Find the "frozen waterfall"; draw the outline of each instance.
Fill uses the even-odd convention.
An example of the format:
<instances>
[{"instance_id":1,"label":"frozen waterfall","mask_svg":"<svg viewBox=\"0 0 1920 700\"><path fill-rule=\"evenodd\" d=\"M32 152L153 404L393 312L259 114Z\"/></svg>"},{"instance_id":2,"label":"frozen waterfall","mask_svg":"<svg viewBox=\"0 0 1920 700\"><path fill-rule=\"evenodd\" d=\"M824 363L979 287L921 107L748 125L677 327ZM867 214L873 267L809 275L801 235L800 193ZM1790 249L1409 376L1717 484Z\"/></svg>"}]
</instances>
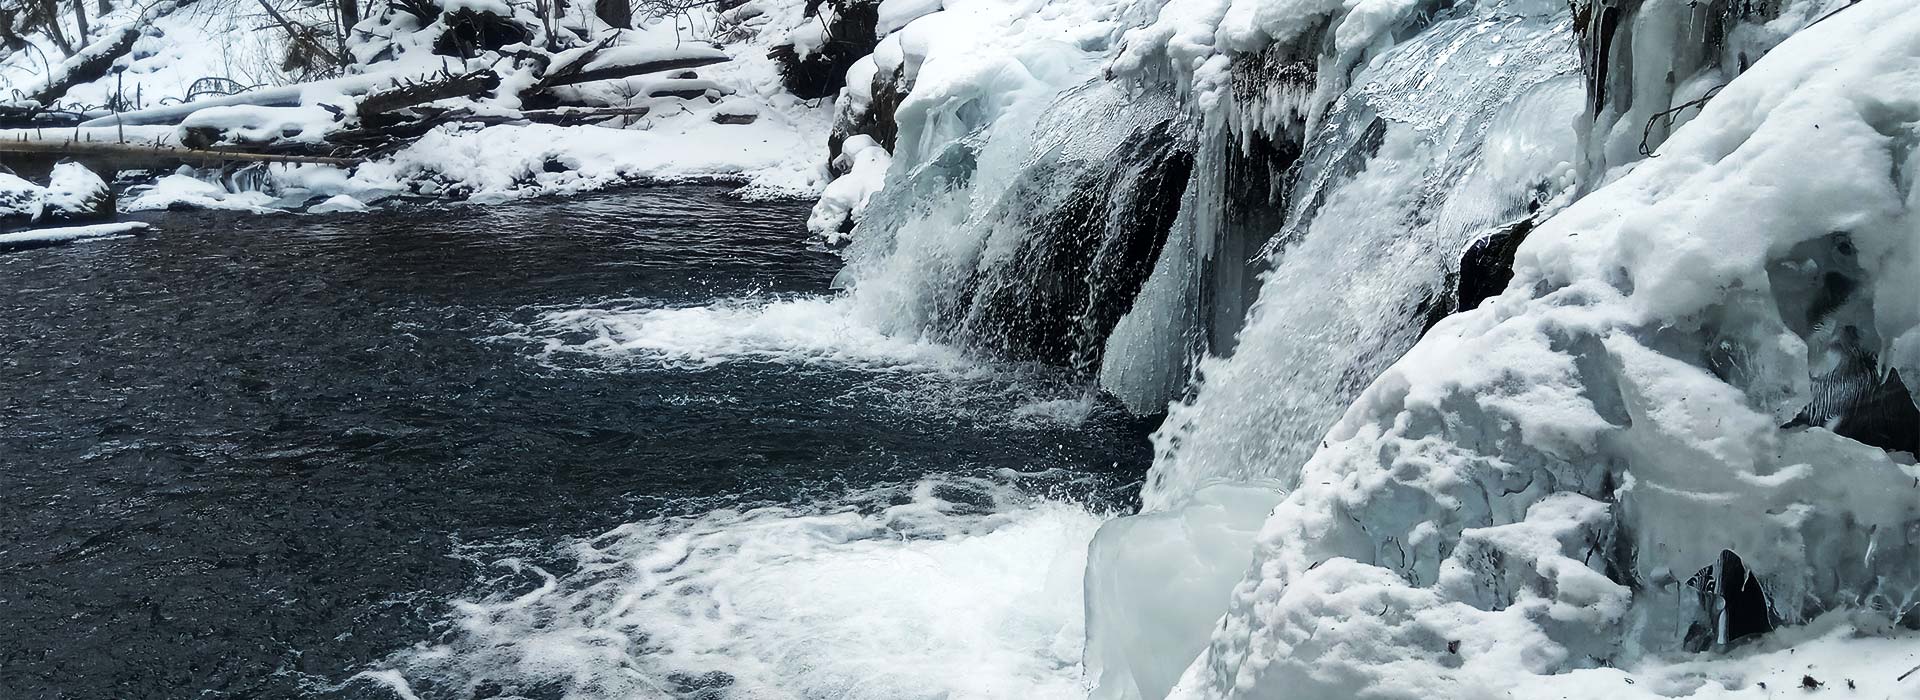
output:
<instances>
[{"instance_id":1,"label":"frozen waterfall","mask_svg":"<svg viewBox=\"0 0 1920 700\"><path fill-rule=\"evenodd\" d=\"M1795 644L1832 666L1860 669L1900 652L1845 640L1916 624L1914 449L1920 414L1913 404L1920 234L1913 223L1915 9L1901 0L1727 2L1146 0L1110 14L1134 21L1068 50L1035 38L1018 71L981 71L979 80L907 86L891 172L857 231L842 280L859 312L895 333L930 336L996 355L1068 366L1142 415L1167 410L1138 514L1103 524L1088 548L1085 675L1095 697L1451 697L1544 691L1578 676L1590 696L1747 694Z\"/></svg>"}]
</instances>

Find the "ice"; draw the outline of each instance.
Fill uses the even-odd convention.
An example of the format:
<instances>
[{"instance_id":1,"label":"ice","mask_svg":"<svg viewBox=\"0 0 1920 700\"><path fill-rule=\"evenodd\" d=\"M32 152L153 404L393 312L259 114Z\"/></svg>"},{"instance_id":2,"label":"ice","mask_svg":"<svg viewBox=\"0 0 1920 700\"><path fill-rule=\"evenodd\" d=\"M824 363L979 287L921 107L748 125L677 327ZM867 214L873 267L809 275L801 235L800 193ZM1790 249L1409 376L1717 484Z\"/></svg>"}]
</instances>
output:
<instances>
[{"instance_id":1,"label":"ice","mask_svg":"<svg viewBox=\"0 0 1920 700\"><path fill-rule=\"evenodd\" d=\"M121 222L67 227L55 227L0 234L0 251L6 251L57 245L75 242L138 235L149 229L150 225L143 222Z\"/></svg>"},{"instance_id":2,"label":"ice","mask_svg":"<svg viewBox=\"0 0 1920 700\"><path fill-rule=\"evenodd\" d=\"M1280 496L1277 492L1257 487L1221 484L1202 489L1183 509L1116 519L1103 525L1090 546L1086 576L1088 643L1085 674L1097 684L1091 697L1101 699L1164 698L1186 667L1190 656L1205 645L1213 626L1225 610L1226 596L1246 574L1255 535Z\"/></svg>"},{"instance_id":3,"label":"ice","mask_svg":"<svg viewBox=\"0 0 1920 700\"><path fill-rule=\"evenodd\" d=\"M1910 635L1882 645L1894 625L1913 624L1920 573L1910 535L1920 518L1911 490L1920 472L1905 455L1818 428L1784 423L1812 398L1808 343L1823 337L1788 322L1811 314L1853 326L1863 349L1904 374L1910 360L1882 339L1910 335L1915 232L1912 183L1893 159L1908 159L1920 105L1912 99L1920 73L1920 16L1908 3L1868 0L1790 37L1728 86L1649 159L1549 220L1520 247L1515 279L1502 296L1442 322L1367 388L1327 436L1257 537L1254 562L1205 651L1187 671L1173 697L1342 697L1359 687L1381 697L1464 697L1493 692L1601 697L1765 697L1809 679L1829 686L1869 673L1870 661L1915 655ZM1802 272L1807 262L1858 278L1834 305L1772 288ZM1734 652L1736 630L1768 631L1769 638ZM1879 313L1880 290L1899 290L1893 313ZM1817 650L1803 664L1784 653L1795 643ZM1859 659L1838 649L1858 643Z\"/></svg>"},{"instance_id":4,"label":"ice","mask_svg":"<svg viewBox=\"0 0 1920 700\"><path fill-rule=\"evenodd\" d=\"M1148 509L1177 506L1185 495L1212 481L1263 482L1284 490L1346 404L1417 338L1434 304L1444 304L1460 252L1487 228L1526 216L1572 184L1566 177L1577 158L1571 128L1581 103L1572 51L1553 37L1564 34L1565 16L1468 15L1444 20L1382 56L1356 78L1354 88L1334 106L1303 156L1287 224L1268 245L1274 262L1232 357L1203 360L1199 372L1202 389L1194 401L1174 406L1158 439L1161 451L1144 495Z\"/></svg>"},{"instance_id":5,"label":"ice","mask_svg":"<svg viewBox=\"0 0 1920 700\"><path fill-rule=\"evenodd\" d=\"M233 192L219 184L198 178L188 168L165 176L150 185L130 189L121 207L128 211L142 211L165 210L179 206L209 209L226 209L262 213L280 211L273 205L277 202L272 195L257 190Z\"/></svg>"}]
</instances>

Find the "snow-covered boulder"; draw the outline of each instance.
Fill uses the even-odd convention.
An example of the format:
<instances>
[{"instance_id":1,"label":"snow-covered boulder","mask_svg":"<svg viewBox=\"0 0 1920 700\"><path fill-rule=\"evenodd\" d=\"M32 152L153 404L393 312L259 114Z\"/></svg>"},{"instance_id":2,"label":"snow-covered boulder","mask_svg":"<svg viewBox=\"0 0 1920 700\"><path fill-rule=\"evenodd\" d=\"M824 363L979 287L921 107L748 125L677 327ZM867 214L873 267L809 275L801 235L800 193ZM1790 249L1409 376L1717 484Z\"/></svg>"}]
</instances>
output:
<instances>
[{"instance_id":1,"label":"snow-covered boulder","mask_svg":"<svg viewBox=\"0 0 1920 700\"><path fill-rule=\"evenodd\" d=\"M866 135L855 135L843 144L834 168L846 172L828 184L812 211L807 224L810 232L822 237L830 244L844 243L848 233L864 214L874 195L882 189L892 159L888 151Z\"/></svg>"},{"instance_id":2,"label":"snow-covered boulder","mask_svg":"<svg viewBox=\"0 0 1920 700\"><path fill-rule=\"evenodd\" d=\"M1920 375L1920 130L1920 12L1907 0L1864 0L1786 40L1726 87L1651 158L1546 222L1518 250L1514 281L1500 297L1440 323L1348 410L1259 533L1249 576L1235 587L1211 641L1171 694L1178 698L1768 697L1788 642L1814 640L1823 674L1850 674L1876 697L1895 691L1893 655L1856 635L1920 622L1920 467L1908 449L1920 422L1890 437L1851 432L1843 419L1873 393L1897 391L1912 409L1913 393L1892 380ZM1786 639L1741 646L1734 655L1682 659L1668 654L1733 648L1740 634L1771 629Z\"/></svg>"},{"instance_id":3,"label":"snow-covered boulder","mask_svg":"<svg viewBox=\"0 0 1920 700\"><path fill-rule=\"evenodd\" d=\"M38 224L64 224L108 220L115 216L115 200L112 190L103 179L79 163L68 161L54 165L49 178L49 184L45 189L40 210L34 221Z\"/></svg>"},{"instance_id":4,"label":"snow-covered boulder","mask_svg":"<svg viewBox=\"0 0 1920 700\"><path fill-rule=\"evenodd\" d=\"M369 206L363 202L349 195L342 194L333 196L317 204L312 205L307 209L307 213L318 214L360 212L368 211Z\"/></svg>"},{"instance_id":5,"label":"snow-covered boulder","mask_svg":"<svg viewBox=\"0 0 1920 700\"><path fill-rule=\"evenodd\" d=\"M0 171L0 226L7 226L25 223L39 216L43 194L43 189L9 172Z\"/></svg>"}]
</instances>

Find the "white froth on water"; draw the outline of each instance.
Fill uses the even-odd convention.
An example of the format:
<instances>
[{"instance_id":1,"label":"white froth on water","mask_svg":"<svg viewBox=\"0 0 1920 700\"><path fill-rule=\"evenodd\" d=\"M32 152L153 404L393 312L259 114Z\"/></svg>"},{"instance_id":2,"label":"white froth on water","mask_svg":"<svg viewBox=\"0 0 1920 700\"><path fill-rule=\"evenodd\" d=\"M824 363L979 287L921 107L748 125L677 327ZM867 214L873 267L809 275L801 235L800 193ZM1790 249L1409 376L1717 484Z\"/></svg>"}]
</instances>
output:
<instances>
[{"instance_id":1,"label":"white froth on water","mask_svg":"<svg viewBox=\"0 0 1920 700\"><path fill-rule=\"evenodd\" d=\"M961 699L1085 697L1079 665L1083 638L1082 579L1088 542L1104 518L1076 505L1029 495L1000 481L941 477L914 484L861 491L821 504L726 510L633 523L569 547L574 571L557 577L513 560L502 562L525 582L514 592L456 604L454 627L443 643L418 646L393 658L381 681L407 679L399 689L425 697L467 697L480 688L574 699L651 697Z\"/></svg>"},{"instance_id":2,"label":"white froth on water","mask_svg":"<svg viewBox=\"0 0 1920 700\"><path fill-rule=\"evenodd\" d=\"M529 309L533 314L496 339L532 344L541 360L555 366L620 371L634 369L705 370L736 363L755 363L833 372L856 369L858 380L846 393L827 400L850 409L879 407L922 417L934 416L1027 429L1082 425L1101 411L1112 410L1058 368L1029 363L995 361L934 340L885 331L859 313L846 297L749 297L718 300L704 305L671 307L643 299L618 299L582 307ZM734 403L733 397L670 395L661 398L671 406Z\"/></svg>"},{"instance_id":3,"label":"white froth on water","mask_svg":"<svg viewBox=\"0 0 1920 700\"><path fill-rule=\"evenodd\" d=\"M639 361L686 369L707 368L738 360L792 364L835 364L870 369L970 371L975 367L959 349L918 338L887 334L858 319L843 298L817 297L730 299L699 306L665 307L642 300L624 300L593 307L545 311L530 325L510 336L539 342L548 356L560 353L584 354L619 361Z\"/></svg>"}]
</instances>

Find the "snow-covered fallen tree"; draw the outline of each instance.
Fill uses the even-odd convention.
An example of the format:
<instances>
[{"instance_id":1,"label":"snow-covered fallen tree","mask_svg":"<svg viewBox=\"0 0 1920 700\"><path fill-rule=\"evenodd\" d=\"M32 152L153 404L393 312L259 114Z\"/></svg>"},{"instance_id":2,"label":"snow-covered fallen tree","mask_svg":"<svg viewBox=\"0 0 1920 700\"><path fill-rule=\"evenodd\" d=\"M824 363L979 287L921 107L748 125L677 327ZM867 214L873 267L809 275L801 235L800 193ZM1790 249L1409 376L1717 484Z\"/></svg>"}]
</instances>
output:
<instances>
[{"instance_id":1,"label":"snow-covered fallen tree","mask_svg":"<svg viewBox=\"0 0 1920 700\"><path fill-rule=\"evenodd\" d=\"M822 150L831 105L808 104L782 91L780 70L765 53L804 20L802 0L755 0L718 6L696 5L656 16L659 6L560 0L541 12L525 2L434 0L365 5L366 16L340 46L296 47L300 27L317 28L327 18L271 0L279 15L268 17L250 3L205 3L137 25L130 9L97 17L102 32L138 29L132 50L114 54L108 74L75 84L55 110L86 125L60 133L30 129L7 130L0 137L34 153L38 170L46 148L70 142L91 152L67 154L99 162L102 148L116 150L111 166L177 177L180 163L206 168L191 176L218 187L264 187L265 200L237 190L224 199L178 183L160 190L193 194L167 202L196 205L229 200L238 208L305 206L291 197L382 197L404 192L433 197L512 198L648 180L716 179L750 185L755 195L817 193L826 168ZM328 53L342 65L266 68L246 51L256 42L273 51ZM0 73L42 78L46 69L20 53L0 56ZM181 148L203 150L207 158L175 158ZM429 144L460 144L450 153L430 153ZM136 205L161 200L142 195L128 200ZM629 149L609 158L603 145ZM322 176L315 166L341 171Z\"/></svg>"}]
</instances>

